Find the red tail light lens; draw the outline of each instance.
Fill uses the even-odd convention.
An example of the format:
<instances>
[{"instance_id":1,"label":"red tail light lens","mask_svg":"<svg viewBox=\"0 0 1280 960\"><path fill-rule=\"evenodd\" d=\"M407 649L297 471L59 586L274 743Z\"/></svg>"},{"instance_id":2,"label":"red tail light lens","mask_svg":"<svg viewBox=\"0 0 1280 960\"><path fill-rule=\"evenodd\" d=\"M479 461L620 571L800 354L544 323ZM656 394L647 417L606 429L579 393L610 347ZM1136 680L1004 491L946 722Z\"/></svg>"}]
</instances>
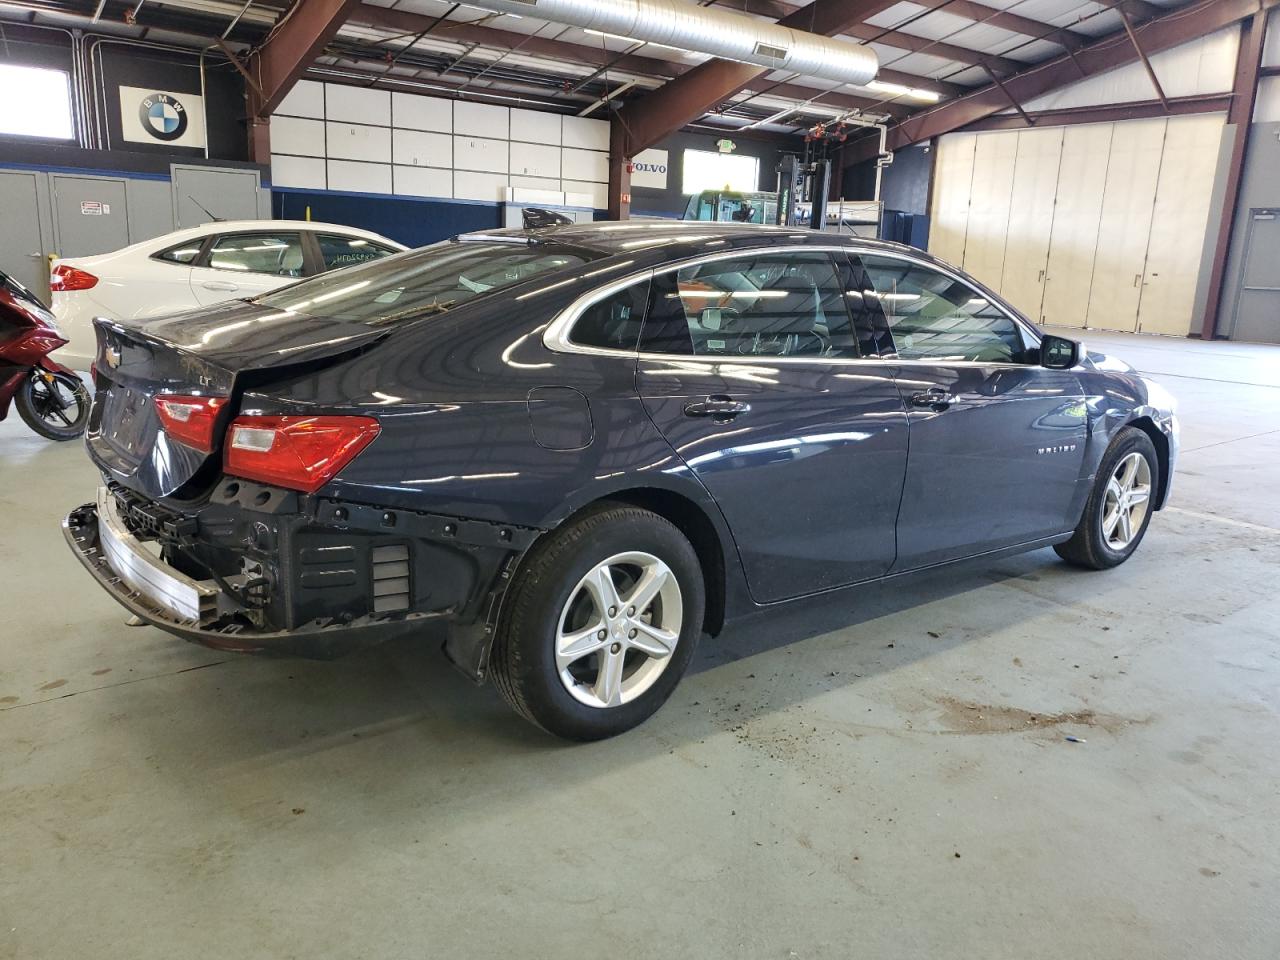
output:
<instances>
[{"instance_id":1,"label":"red tail light lens","mask_svg":"<svg viewBox=\"0 0 1280 960\"><path fill-rule=\"evenodd\" d=\"M224 397L205 397L168 394L160 394L153 398L163 429L168 436L202 452L212 452L214 445L215 428L218 415L228 399Z\"/></svg>"},{"instance_id":2,"label":"red tail light lens","mask_svg":"<svg viewBox=\"0 0 1280 960\"><path fill-rule=\"evenodd\" d=\"M64 292L91 289L97 285L99 279L91 273L72 266L58 265L52 270L49 283L51 291Z\"/></svg>"},{"instance_id":3,"label":"red tail light lens","mask_svg":"<svg viewBox=\"0 0 1280 960\"><path fill-rule=\"evenodd\" d=\"M380 424L374 418L354 416L242 416L232 421L225 450L224 467L228 474L310 493L322 487L374 440L380 431Z\"/></svg>"}]
</instances>

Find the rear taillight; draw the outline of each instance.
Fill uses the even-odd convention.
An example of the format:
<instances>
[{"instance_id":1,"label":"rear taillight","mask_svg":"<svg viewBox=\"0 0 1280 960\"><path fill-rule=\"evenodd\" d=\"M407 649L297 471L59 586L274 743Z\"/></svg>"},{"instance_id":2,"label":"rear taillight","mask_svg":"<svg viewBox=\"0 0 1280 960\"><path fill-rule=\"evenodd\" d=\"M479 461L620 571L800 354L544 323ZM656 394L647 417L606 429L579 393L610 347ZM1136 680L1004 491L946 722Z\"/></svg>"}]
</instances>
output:
<instances>
[{"instance_id":1,"label":"rear taillight","mask_svg":"<svg viewBox=\"0 0 1280 960\"><path fill-rule=\"evenodd\" d=\"M330 480L376 438L380 430L379 422L373 418L356 416L242 416L233 421L229 429L223 466L228 474L310 493L315 492Z\"/></svg>"},{"instance_id":2,"label":"rear taillight","mask_svg":"<svg viewBox=\"0 0 1280 960\"><path fill-rule=\"evenodd\" d=\"M169 394L159 394L153 398L162 427L169 437L205 453L213 452L215 429L218 414L228 401L226 397L206 397Z\"/></svg>"},{"instance_id":3,"label":"rear taillight","mask_svg":"<svg viewBox=\"0 0 1280 960\"><path fill-rule=\"evenodd\" d=\"M72 266L58 265L51 272L49 284L51 291L60 292L65 292L92 289L98 282L98 277L88 272Z\"/></svg>"}]
</instances>

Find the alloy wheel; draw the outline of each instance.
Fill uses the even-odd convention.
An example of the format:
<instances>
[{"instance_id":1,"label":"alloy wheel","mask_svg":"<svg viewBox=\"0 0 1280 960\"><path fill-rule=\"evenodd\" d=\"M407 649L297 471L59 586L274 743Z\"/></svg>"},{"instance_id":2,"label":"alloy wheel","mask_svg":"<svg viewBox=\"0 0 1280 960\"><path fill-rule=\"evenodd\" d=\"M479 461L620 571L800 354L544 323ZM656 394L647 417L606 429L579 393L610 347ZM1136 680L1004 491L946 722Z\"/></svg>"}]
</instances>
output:
<instances>
[{"instance_id":1,"label":"alloy wheel","mask_svg":"<svg viewBox=\"0 0 1280 960\"><path fill-rule=\"evenodd\" d=\"M572 590L560 616L555 643L556 668L564 688L581 703L596 708L614 707L635 700L653 685L667 667L679 639L683 617L682 593L675 574L665 562L650 553L634 551L614 555L592 567Z\"/></svg>"},{"instance_id":2,"label":"alloy wheel","mask_svg":"<svg viewBox=\"0 0 1280 960\"><path fill-rule=\"evenodd\" d=\"M1135 450L1120 460L1107 484L1101 522L1103 538L1108 547L1116 551L1122 551L1128 547L1142 529L1150 506L1151 486L1151 469L1147 457Z\"/></svg>"}]
</instances>

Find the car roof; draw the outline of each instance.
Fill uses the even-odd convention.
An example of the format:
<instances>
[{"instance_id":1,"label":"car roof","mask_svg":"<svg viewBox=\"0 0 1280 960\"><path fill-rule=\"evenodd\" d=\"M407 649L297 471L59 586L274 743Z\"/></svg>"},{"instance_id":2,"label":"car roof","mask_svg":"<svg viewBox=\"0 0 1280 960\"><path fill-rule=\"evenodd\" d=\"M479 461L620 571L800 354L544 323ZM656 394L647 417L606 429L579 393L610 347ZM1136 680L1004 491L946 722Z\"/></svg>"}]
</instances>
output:
<instances>
[{"instance_id":1,"label":"car roof","mask_svg":"<svg viewBox=\"0 0 1280 960\"><path fill-rule=\"evenodd\" d=\"M638 220L634 221L602 221L525 230L515 229L492 230L460 235L458 241L491 240L519 243L553 243L593 250L605 256L634 255L649 262L679 259L698 252L760 246L834 245L898 251L910 250L911 254L930 259L923 251L894 243L852 235L796 227L720 222L664 220Z\"/></svg>"}]
</instances>

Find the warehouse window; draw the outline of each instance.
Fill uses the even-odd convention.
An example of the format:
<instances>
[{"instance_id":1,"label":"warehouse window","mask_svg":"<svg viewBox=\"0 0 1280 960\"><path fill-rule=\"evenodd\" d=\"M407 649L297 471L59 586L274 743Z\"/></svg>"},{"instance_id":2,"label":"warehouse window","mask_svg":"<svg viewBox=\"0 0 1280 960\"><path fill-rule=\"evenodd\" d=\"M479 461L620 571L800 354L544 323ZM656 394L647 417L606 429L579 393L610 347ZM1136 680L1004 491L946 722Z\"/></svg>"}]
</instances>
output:
<instances>
[{"instance_id":1,"label":"warehouse window","mask_svg":"<svg viewBox=\"0 0 1280 960\"><path fill-rule=\"evenodd\" d=\"M69 140L74 136L68 72L57 70L4 64L0 66L0 134Z\"/></svg>"},{"instance_id":2,"label":"warehouse window","mask_svg":"<svg viewBox=\"0 0 1280 960\"><path fill-rule=\"evenodd\" d=\"M737 192L753 192L758 190L759 176L759 160L755 157L687 149L683 155L683 170L682 193L693 194L708 190L727 190Z\"/></svg>"}]
</instances>

